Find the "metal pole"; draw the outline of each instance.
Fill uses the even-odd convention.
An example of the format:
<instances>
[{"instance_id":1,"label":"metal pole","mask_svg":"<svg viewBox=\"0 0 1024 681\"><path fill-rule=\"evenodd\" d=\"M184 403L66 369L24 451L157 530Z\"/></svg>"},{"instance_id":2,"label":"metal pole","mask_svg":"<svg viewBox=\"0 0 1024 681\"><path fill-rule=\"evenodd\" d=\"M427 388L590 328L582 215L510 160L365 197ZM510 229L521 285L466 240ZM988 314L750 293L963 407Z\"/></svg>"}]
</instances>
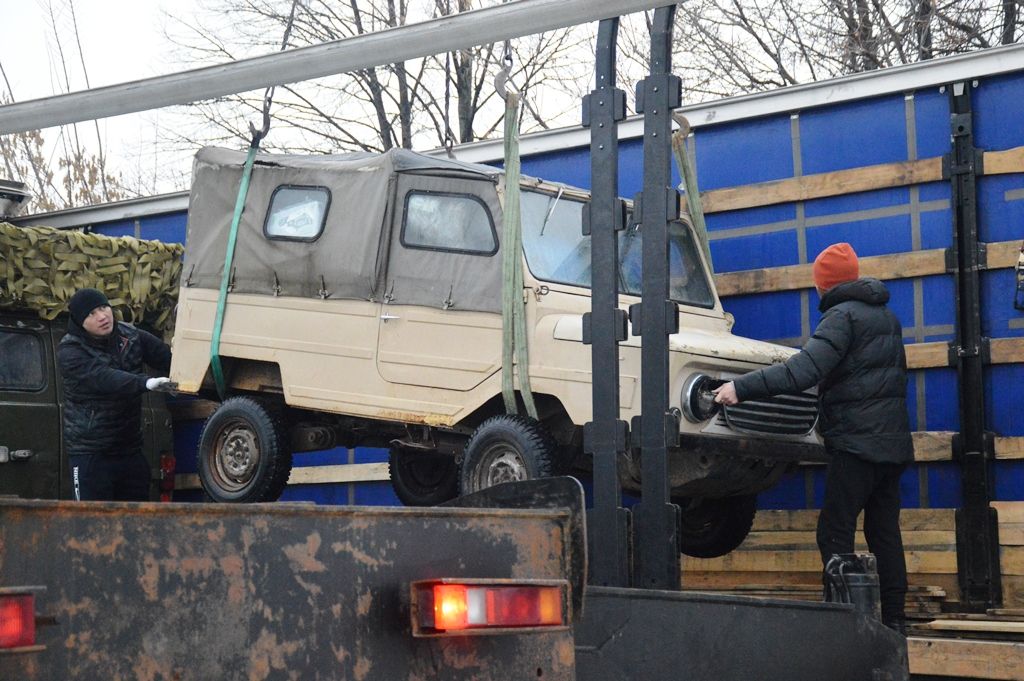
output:
<instances>
[{"instance_id":1,"label":"metal pole","mask_svg":"<svg viewBox=\"0 0 1024 681\"><path fill-rule=\"evenodd\" d=\"M974 147L970 83L960 82L950 85L950 98L952 153L947 157L944 169L951 182L954 245L950 260L956 279L957 337L951 348L951 362L958 370L960 432L954 439L954 456L961 466L963 498L962 507L956 511L957 560L962 603L970 610L981 611L1001 603L1001 584L997 514L989 505L994 495L993 461L994 457L994 438L985 429L985 414L983 368L988 361L988 339L982 336L980 270L984 268L984 252L979 248L976 180L981 171L982 152Z\"/></svg>"},{"instance_id":2,"label":"metal pole","mask_svg":"<svg viewBox=\"0 0 1024 681\"><path fill-rule=\"evenodd\" d=\"M171 106L408 60L580 24L653 8L664 0L519 0L495 6L341 40L184 72L52 97L11 104L0 108L0 134L7 134Z\"/></svg>"},{"instance_id":3,"label":"metal pole","mask_svg":"<svg viewBox=\"0 0 1024 681\"><path fill-rule=\"evenodd\" d=\"M639 220L641 225L643 256L642 304L631 308L635 334L642 335L641 402L640 424L633 422L632 433L640 432L642 501L634 509L634 587L678 590L680 583L680 563L678 541L679 507L670 503L667 469L667 450L679 443L679 414L669 411L669 336L678 331L678 308L669 295L669 260L668 245L669 223L679 218L679 196L671 182L671 110L679 106L681 98L681 80L671 74L671 40L676 6L656 9L652 26L650 75L637 85L637 110L644 113L644 175Z\"/></svg>"},{"instance_id":4,"label":"metal pole","mask_svg":"<svg viewBox=\"0 0 1024 681\"><path fill-rule=\"evenodd\" d=\"M593 508L588 519L590 582L595 585L628 587L630 583L629 534L629 511L621 507L621 491L618 474L618 460L627 453L627 423L620 418L619 342L626 340L627 324L625 312L619 308L618 276L619 272L618 237L625 225L625 205L618 195L618 122L625 118L625 92L615 87L616 41L619 19L608 19L600 22L596 52L595 89L583 99L583 125L591 130L591 202L585 213L584 234L590 234L592 285L591 312L584 314L584 343L591 344L593 420L584 427L584 450L593 456L594 490Z\"/></svg>"}]
</instances>

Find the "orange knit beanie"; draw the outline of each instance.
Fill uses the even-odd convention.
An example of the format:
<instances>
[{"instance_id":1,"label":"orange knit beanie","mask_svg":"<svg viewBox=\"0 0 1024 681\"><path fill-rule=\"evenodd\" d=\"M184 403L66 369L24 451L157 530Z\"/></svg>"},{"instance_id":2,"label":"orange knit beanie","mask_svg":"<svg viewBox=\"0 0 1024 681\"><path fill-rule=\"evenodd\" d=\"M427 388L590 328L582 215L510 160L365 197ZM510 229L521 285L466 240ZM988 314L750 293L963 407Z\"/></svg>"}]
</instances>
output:
<instances>
[{"instance_id":1,"label":"orange knit beanie","mask_svg":"<svg viewBox=\"0 0 1024 681\"><path fill-rule=\"evenodd\" d=\"M841 283L857 280L859 276L859 268L858 257L850 244L844 242L831 245L825 249L815 258L812 269L814 283L821 291L826 291Z\"/></svg>"}]
</instances>

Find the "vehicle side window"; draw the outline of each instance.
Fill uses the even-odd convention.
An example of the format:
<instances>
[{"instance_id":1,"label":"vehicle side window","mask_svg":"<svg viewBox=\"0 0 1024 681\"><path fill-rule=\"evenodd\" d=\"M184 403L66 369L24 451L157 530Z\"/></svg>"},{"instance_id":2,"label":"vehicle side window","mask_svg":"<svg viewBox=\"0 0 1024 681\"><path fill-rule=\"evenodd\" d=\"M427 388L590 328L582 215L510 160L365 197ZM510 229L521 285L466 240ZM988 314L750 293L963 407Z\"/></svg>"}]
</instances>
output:
<instances>
[{"instance_id":1,"label":"vehicle side window","mask_svg":"<svg viewBox=\"0 0 1024 681\"><path fill-rule=\"evenodd\" d=\"M33 334L0 330L0 382L0 390L37 391L45 387L46 381L44 365L44 349L41 339Z\"/></svg>"},{"instance_id":2,"label":"vehicle side window","mask_svg":"<svg viewBox=\"0 0 1024 681\"><path fill-rule=\"evenodd\" d=\"M492 218L484 203L479 198L470 195L413 191L407 194L401 236L402 245L407 247L486 255L494 255L498 248L497 235Z\"/></svg>"},{"instance_id":3,"label":"vehicle side window","mask_svg":"<svg viewBox=\"0 0 1024 681\"><path fill-rule=\"evenodd\" d=\"M330 203L330 191L324 187L315 187L282 185L276 188L272 194L264 226L265 236L270 239L309 241L315 241L323 231Z\"/></svg>"}]
</instances>

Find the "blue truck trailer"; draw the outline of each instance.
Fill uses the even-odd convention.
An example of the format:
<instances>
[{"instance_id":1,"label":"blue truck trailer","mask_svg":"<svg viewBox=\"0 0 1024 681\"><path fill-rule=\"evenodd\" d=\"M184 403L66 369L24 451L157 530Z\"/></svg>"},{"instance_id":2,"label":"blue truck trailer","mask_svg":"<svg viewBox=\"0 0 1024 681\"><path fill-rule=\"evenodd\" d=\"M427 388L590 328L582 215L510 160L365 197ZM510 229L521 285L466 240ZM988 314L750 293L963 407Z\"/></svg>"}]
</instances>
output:
<instances>
[{"instance_id":1,"label":"blue truck trailer","mask_svg":"<svg viewBox=\"0 0 1024 681\"><path fill-rule=\"evenodd\" d=\"M666 678L682 671L694 679L766 678L817 679L826 668L834 679L907 679L907 641L880 623L869 588L854 599L852 578L844 602L808 603L678 592L678 505L664 503L667 487L664 456L671 422L679 417L664 404L665 368L657 360L678 322L659 288L669 280L668 236L677 198L669 183L668 116L680 82L668 73L674 5L657 9L652 22L652 72L639 89L645 100L645 145L642 211L647 234L641 307L631 307L635 333L644 332L644 417L634 418L634 431L642 425L645 478L642 503L634 510L636 573L605 577L604 567L618 568L600 549L608 538L621 545L618 520L630 516L607 493L617 456L595 463L595 519L612 511L614 524L598 524L588 533L581 486L571 478L545 477L492 486L427 509L290 505L93 504L0 498L0 677L71 678L330 678L572 678L591 679ZM607 153L607 129L591 141L596 190L584 233L594 224L593 267L604 266L614 254L614 228L626 211L613 184L618 158ZM605 314L594 304L585 336L594 334L594 414L587 451L619 454L617 411L599 416L596 404L619 386L598 384L599 361L615 363L616 345L604 343L621 313ZM589 125L616 129L621 115L591 110L622 95L613 89L616 19L606 19L599 30L597 85L584 104ZM955 207L960 193L973 198L973 146L960 142L949 164ZM960 301L972 288L962 272L976 272L977 248L959 248L950 262L957 273L959 325L966 319ZM949 360L958 359L961 384L973 381L960 327ZM960 458L971 460L984 449L964 426ZM616 290L612 279L595 271L594 293ZM141 237L143 214L120 214ZM179 414L199 416L204 406L191 402ZM222 301L232 272L227 260L220 294ZM34 453L22 448L14 460L32 460ZM797 645L820 636L828 646ZM295 450L308 450L310 442L293 439ZM189 301L182 297L179 308L187 318ZM953 231L962 240L959 212ZM29 352L21 372L34 366ZM730 655L716 654L728 640Z\"/></svg>"},{"instance_id":2,"label":"blue truck trailer","mask_svg":"<svg viewBox=\"0 0 1024 681\"><path fill-rule=\"evenodd\" d=\"M1024 46L1007 46L960 56L682 108L692 128L687 144L701 190L718 290L741 335L799 347L819 320L809 263L827 244L849 241L862 258L862 274L884 279L892 295L891 306L903 323L911 375L908 398L918 460L903 477L903 508L956 508L962 598L967 602L999 602L998 544L989 501L1024 501L1024 424L1019 407L1024 314L1013 306L1017 287L1013 269L1024 233L1024 124L1019 103L1024 101ZM283 498L330 504L396 504L387 480L386 450L359 448L302 453ZM21 223L86 228L101 233L182 242L185 234L186 193L18 219ZM573 127L523 138L523 174L584 187L590 187L589 133ZM825 483L822 466L799 466L758 498L759 509L819 508ZM175 447L178 460L178 499L199 499L193 455L204 415L202 404L176 404ZM619 187L625 197L640 190L642 174L642 122L637 117L619 125ZM483 141L454 149L459 159L501 164L501 144Z\"/></svg>"}]
</instances>

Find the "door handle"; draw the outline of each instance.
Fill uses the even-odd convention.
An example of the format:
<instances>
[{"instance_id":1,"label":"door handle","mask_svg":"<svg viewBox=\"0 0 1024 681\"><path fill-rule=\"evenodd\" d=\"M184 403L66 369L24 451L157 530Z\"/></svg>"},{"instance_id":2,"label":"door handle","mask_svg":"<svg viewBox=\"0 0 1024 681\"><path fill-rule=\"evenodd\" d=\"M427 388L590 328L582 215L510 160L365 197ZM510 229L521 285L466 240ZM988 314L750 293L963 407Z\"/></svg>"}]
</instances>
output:
<instances>
[{"instance_id":1,"label":"door handle","mask_svg":"<svg viewBox=\"0 0 1024 681\"><path fill-rule=\"evenodd\" d=\"M400 317L398 316L386 313L381 315L380 314L380 319L384 321L385 323L389 320L396 319L400 319Z\"/></svg>"}]
</instances>

